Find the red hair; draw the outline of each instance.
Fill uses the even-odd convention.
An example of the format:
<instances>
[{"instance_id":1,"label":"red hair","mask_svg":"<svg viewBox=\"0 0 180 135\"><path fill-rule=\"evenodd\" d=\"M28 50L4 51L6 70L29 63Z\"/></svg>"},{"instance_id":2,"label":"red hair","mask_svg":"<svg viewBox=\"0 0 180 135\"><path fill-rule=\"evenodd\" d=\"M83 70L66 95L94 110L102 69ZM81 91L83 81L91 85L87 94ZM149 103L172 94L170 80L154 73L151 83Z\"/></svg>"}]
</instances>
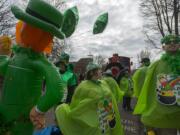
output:
<instances>
[{"instance_id":1,"label":"red hair","mask_svg":"<svg viewBox=\"0 0 180 135\"><path fill-rule=\"evenodd\" d=\"M49 33L42 30L33 26L21 21L19 21L16 25L16 42L20 45L24 47L31 48L35 51L38 52L40 52L51 53L53 40L53 36Z\"/></svg>"}]
</instances>

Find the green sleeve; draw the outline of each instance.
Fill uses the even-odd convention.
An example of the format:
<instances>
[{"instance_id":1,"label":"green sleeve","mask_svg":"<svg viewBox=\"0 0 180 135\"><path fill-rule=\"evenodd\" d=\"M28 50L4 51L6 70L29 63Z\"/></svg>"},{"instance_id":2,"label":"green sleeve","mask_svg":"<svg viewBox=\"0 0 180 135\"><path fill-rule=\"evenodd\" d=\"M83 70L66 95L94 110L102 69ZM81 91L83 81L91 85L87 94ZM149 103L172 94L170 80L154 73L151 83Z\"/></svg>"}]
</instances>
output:
<instances>
[{"instance_id":1,"label":"green sleeve","mask_svg":"<svg viewBox=\"0 0 180 135\"><path fill-rule=\"evenodd\" d=\"M142 114L144 110L145 110L147 105L147 100L148 96L150 89L151 91L153 86L152 85L154 80L153 80L154 78L153 77L155 73L155 70L159 62L158 60L157 62L156 62L150 66L147 72L145 81L141 92L139 96L138 101L133 114Z\"/></svg>"},{"instance_id":2,"label":"green sleeve","mask_svg":"<svg viewBox=\"0 0 180 135\"><path fill-rule=\"evenodd\" d=\"M147 67L143 67L139 69L134 73L133 78L132 77L134 84L133 82L134 86L133 84L134 90L134 95L132 95L138 98L140 94L141 90L143 86L146 75Z\"/></svg>"},{"instance_id":3,"label":"green sleeve","mask_svg":"<svg viewBox=\"0 0 180 135\"><path fill-rule=\"evenodd\" d=\"M132 78L134 83L133 82L134 86L133 84L134 91L134 95L132 96L138 97L139 95L139 86L138 88L139 85L137 84L141 83L139 81L140 69L138 69L134 74Z\"/></svg>"},{"instance_id":4,"label":"green sleeve","mask_svg":"<svg viewBox=\"0 0 180 135\"><path fill-rule=\"evenodd\" d=\"M70 105L71 112L69 113L69 117L70 117L77 120L78 122L86 125L92 126L96 125L98 121L95 118L94 120L94 116L96 115L96 110L90 110L92 109L91 106L94 106L99 98L99 96L96 92L95 90L94 92L92 88L91 90L91 85L90 85L87 83L81 83L80 86L77 87L73 96L72 101ZM93 113L94 115L91 114ZM90 91L89 89L90 87ZM92 89L92 93L91 91ZM91 113L88 113L89 112Z\"/></svg>"},{"instance_id":5,"label":"green sleeve","mask_svg":"<svg viewBox=\"0 0 180 135\"><path fill-rule=\"evenodd\" d=\"M124 94L124 93L120 88L114 79L113 81L112 79L112 83L113 87L112 85L111 90L113 88L114 89L113 92L115 98L117 103L122 101Z\"/></svg>"},{"instance_id":6,"label":"green sleeve","mask_svg":"<svg viewBox=\"0 0 180 135\"><path fill-rule=\"evenodd\" d=\"M63 95L63 91L62 80L60 75L56 67L50 63L50 62L45 59L41 59L41 60L36 61L35 60L33 64L35 69L45 77L46 83L46 90L45 94L41 97L40 98L37 104L37 108L42 112L46 112L49 109L54 105L58 103L62 99Z\"/></svg>"},{"instance_id":7,"label":"green sleeve","mask_svg":"<svg viewBox=\"0 0 180 135\"><path fill-rule=\"evenodd\" d=\"M113 78L109 77L105 77L101 80L104 81L108 84L109 88L113 94L115 98L117 103L122 101L124 94L124 93L121 89L117 83Z\"/></svg>"},{"instance_id":8,"label":"green sleeve","mask_svg":"<svg viewBox=\"0 0 180 135\"><path fill-rule=\"evenodd\" d=\"M7 69L7 68L9 61L9 57L5 55L0 55L0 75L4 75Z\"/></svg>"}]
</instances>

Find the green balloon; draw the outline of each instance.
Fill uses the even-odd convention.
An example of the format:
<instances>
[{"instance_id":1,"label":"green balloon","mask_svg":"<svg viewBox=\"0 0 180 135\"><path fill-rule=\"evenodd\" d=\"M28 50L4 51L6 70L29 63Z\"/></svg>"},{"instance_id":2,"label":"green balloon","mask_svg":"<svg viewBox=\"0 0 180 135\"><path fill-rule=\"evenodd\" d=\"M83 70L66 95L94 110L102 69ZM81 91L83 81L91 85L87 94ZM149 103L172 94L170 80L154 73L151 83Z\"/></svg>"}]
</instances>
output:
<instances>
[{"instance_id":1,"label":"green balloon","mask_svg":"<svg viewBox=\"0 0 180 135\"><path fill-rule=\"evenodd\" d=\"M64 14L64 19L62 27L62 32L65 34L66 38L70 37L73 33L75 30L79 20L79 15L77 7L76 6L69 9L66 10Z\"/></svg>"},{"instance_id":2,"label":"green balloon","mask_svg":"<svg viewBox=\"0 0 180 135\"><path fill-rule=\"evenodd\" d=\"M96 19L93 29L93 34L97 34L102 33L105 29L108 23L108 13L107 12L102 14Z\"/></svg>"}]
</instances>

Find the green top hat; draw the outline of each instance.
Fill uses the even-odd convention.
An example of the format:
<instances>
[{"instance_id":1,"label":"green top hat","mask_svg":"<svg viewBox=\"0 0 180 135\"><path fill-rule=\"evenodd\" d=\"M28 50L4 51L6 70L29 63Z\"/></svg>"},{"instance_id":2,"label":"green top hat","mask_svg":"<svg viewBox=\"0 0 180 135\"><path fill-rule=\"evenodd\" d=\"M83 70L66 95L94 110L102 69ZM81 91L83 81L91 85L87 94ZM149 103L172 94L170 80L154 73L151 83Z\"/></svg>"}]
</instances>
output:
<instances>
[{"instance_id":1,"label":"green top hat","mask_svg":"<svg viewBox=\"0 0 180 135\"><path fill-rule=\"evenodd\" d=\"M39 28L50 33L55 36L61 39L64 39L65 37L69 37L74 31L79 19L78 15L78 11L76 7L71 8L65 11L64 15L54 7L47 3L42 0L30 0L27 7L25 12L15 5L11 7L11 9L16 18L25 22L29 24Z\"/></svg>"},{"instance_id":2,"label":"green top hat","mask_svg":"<svg viewBox=\"0 0 180 135\"><path fill-rule=\"evenodd\" d=\"M180 45L180 36L176 35L169 34L171 35L167 35L161 39L161 43L167 45L172 45L173 44Z\"/></svg>"},{"instance_id":3,"label":"green top hat","mask_svg":"<svg viewBox=\"0 0 180 135\"><path fill-rule=\"evenodd\" d=\"M93 70L96 69L100 69L102 67L99 65L91 62L87 65L86 69L86 73L88 73L88 72Z\"/></svg>"}]
</instances>

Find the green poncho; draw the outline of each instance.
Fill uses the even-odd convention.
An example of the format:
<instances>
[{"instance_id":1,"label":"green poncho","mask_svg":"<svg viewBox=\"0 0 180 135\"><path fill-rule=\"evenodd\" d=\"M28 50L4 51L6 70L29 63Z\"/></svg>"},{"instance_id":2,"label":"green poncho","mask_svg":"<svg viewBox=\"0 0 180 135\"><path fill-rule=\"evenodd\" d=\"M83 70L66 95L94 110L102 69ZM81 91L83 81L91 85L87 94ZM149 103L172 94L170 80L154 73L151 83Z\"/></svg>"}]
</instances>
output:
<instances>
[{"instance_id":1,"label":"green poncho","mask_svg":"<svg viewBox=\"0 0 180 135\"><path fill-rule=\"evenodd\" d=\"M109 89L109 87L106 82L83 81L77 88L74 93L72 101L70 105L64 104L61 105L57 107L56 112L57 121L60 128L64 135L123 135L123 133L120 121L120 117L115 97Z\"/></svg>"},{"instance_id":2,"label":"green poncho","mask_svg":"<svg viewBox=\"0 0 180 135\"><path fill-rule=\"evenodd\" d=\"M129 97L131 97L133 93L133 83L130 77L122 77L122 79L120 81L119 85L120 89L124 92L124 96Z\"/></svg>"},{"instance_id":3,"label":"green poncho","mask_svg":"<svg viewBox=\"0 0 180 135\"><path fill-rule=\"evenodd\" d=\"M113 94L116 99L117 103L122 101L124 94L124 93L120 88L116 82L112 77L105 77L101 80L104 80L109 86L109 87Z\"/></svg>"},{"instance_id":4,"label":"green poncho","mask_svg":"<svg viewBox=\"0 0 180 135\"><path fill-rule=\"evenodd\" d=\"M141 92L141 90L143 86L146 75L146 74L148 67L146 66L144 66L142 67L135 72L132 79L133 79L134 91L134 96L138 98Z\"/></svg>"},{"instance_id":5,"label":"green poncho","mask_svg":"<svg viewBox=\"0 0 180 135\"><path fill-rule=\"evenodd\" d=\"M164 128L174 128L179 129L180 127L180 94L179 90L180 86L180 53L175 54L177 55L170 56L170 54L168 59L166 59L168 55L168 54L162 57L162 59L158 61L151 65L147 73L147 77L143 86L143 88L138 101L134 114L142 114L142 122L146 125L151 127Z\"/></svg>"}]
</instances>

